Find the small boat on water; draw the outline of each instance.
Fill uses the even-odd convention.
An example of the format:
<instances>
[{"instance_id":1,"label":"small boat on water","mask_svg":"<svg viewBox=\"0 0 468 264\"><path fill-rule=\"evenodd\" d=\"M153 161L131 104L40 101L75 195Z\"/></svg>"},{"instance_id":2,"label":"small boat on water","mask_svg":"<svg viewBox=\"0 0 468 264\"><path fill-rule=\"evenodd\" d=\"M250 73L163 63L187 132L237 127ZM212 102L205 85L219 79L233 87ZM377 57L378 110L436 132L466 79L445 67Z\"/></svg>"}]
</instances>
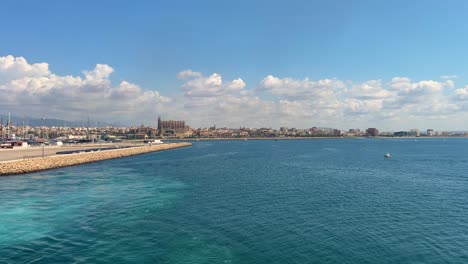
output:
<instances>
[{"instance_id":1,"label":"small boat on water","mask_svg":"<svg viewBox=\"0 0 468 264\"><path fill-rule=\"evenodd\" d=\"M387 153L383 156L386 158L391 158L392 156L392 154L391 153Z\"/></svg>"}]
</instances>

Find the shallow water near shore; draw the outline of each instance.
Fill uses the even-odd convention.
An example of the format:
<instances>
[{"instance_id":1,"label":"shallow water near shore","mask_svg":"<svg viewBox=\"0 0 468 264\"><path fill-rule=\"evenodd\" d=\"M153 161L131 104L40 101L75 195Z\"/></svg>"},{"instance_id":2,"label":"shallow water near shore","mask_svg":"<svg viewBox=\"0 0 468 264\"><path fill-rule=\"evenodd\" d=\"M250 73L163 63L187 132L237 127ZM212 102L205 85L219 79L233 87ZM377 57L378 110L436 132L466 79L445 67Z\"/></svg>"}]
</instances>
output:
<instances>
[{"instance_id":1,"label":"shallow water near shore","mask_svg":"<svg viewBox=\"0 0 468 264\"><path fill-rule=\"evenodd\" d=\"M131 263L418 263L468 263L468 139L325 139L317 140L267 141L208 141L194 142L192 147L148 154L17 176L0 177L0 263ZM390 160L382 156L387 152L394 154Z\"/></svg>"}]
</instances>

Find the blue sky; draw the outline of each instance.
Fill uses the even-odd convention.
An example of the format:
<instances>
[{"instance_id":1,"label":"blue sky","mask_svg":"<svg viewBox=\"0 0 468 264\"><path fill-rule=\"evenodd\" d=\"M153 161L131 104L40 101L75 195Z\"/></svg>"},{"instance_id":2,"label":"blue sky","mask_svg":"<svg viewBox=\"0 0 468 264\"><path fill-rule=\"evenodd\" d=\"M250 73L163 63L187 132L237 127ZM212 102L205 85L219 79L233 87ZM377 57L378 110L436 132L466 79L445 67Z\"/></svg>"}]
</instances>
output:
<instances>
[{"instance_id":1,"label":"blue sky","mask_svg":"<svg viewBox=\"0 0 468 264\"><path fill-rule=\"evenodd\" d=\"M91 70L98 64L107 64L115 70L109 78L114 83L125 81L137 85L144 90L153 90L167 97L177 97L186 82L176 77L179 72L190 69L207 77L214 73L220 74L224 80L242 79L248 91L256 91L266 76L304 80L338 79L344 82L363 83L370 80L381 80L386 84L396 77L408 77L413 82L428 80L443 81L440 76L453 74L455 85L444 90L444 94L466 85L468 22L467 14L468 2L463 1L292 1L3 1L0 5L0 56L24 57L30 63L48 62L50 72L62 76L68 75L79 76L84 70ZM286 100L282 94L259 94L261 99ZM455 123L444 120L442 127L455 128ZM203 126L209 122L206 118L192 121ZM406 127L404 123L393 121L392 127ZM310 125L298 119L298 126ZM184 118L182 111L174 117ZM373 120L361 121L363 126ZM439 125L434 120L427 125ZM218 116L219 121L228 117ZM167 114L171 111L158 109Z\"/></svg>"}]
</instances>

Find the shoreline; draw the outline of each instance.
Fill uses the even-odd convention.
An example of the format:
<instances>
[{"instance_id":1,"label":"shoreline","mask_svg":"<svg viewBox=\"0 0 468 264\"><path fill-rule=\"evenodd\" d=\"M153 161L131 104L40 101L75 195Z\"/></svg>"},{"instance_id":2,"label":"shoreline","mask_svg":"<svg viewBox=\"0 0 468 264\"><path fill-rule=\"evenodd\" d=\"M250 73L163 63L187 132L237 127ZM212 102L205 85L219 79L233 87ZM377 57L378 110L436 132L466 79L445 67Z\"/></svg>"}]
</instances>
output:
<instances>
[{"instance_id":1,"label":"shoreline","mask_svg":"<svg viewBox=\"0 0 468 264\"><path fill-rule=\"evenodd\" d=\"M468 139L468 137L459 136L445 137L440 136L426 137L409 137L411 136L405 137L389 137L379 136L377 137L299 137L277 138L265 137L243 138L179 138L181 139L173 138L175 139L168 138L164 138L161 140L168 141L191 141L189 142L198 141L239 141L260 140L270 140L274 141L289 140L309 140L332 139Z\"/></svg>"},{"instance_id":2,"label":"shoreline","mask_svg":"<svg viewBox=\"0 0 468 264\"><path fill-rule=\"evenodd\" d=\"M305 140L326 139L343 139L343 137L302 137L280 138L260 137L257 137L253 138L179 138L181 139L173 138L175 139L168 138L164 138L161 140L168 141L191 141L189 142L198 141L239 141L260 140L274 140L272 141L281 140Z\"/></svg>"},{"instance_id":3,"label":"shoreline","mask_svg":"<svg viewBox=\"0 0 468 264\"><path fill-rule=\"evenodd\" d=\"M16 175L66 167L112 159L127 157L142 154L179 148L191 146L193 144L186 142L181 142L179 143L171 143L159 145L148 146L142 146L93 152L79 153L68 154L49 156L43 158L41 157L24 160L17 160L1 162L0 165L0 176Z\"/></svg>"}]
</instances>

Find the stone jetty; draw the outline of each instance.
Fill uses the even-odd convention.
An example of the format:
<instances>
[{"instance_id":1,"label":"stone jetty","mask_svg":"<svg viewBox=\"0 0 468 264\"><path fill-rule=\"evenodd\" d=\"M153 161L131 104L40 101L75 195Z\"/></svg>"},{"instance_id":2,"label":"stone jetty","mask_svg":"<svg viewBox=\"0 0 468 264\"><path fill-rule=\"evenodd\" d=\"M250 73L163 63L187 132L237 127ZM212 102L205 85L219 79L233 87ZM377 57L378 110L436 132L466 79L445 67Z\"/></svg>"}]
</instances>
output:
<instances>
[{"instance_id":1,"label":"stone jetty","mask_svg":"<svg viewBox=\"0 0 468 264\"><path fill-rule=\"evenodd\" d=\"M126 148L92 152L78 153L71 154L50 156L42 158L36 158L25 160L20 160L4 162L0 162L0 175L8 175L28 173L52 169L100 161L118 158L165 150L190 146L193 145L190 143L182 142L180 143L173 143L149 146L151 145Z\"/></svg>"}]
</instances>

